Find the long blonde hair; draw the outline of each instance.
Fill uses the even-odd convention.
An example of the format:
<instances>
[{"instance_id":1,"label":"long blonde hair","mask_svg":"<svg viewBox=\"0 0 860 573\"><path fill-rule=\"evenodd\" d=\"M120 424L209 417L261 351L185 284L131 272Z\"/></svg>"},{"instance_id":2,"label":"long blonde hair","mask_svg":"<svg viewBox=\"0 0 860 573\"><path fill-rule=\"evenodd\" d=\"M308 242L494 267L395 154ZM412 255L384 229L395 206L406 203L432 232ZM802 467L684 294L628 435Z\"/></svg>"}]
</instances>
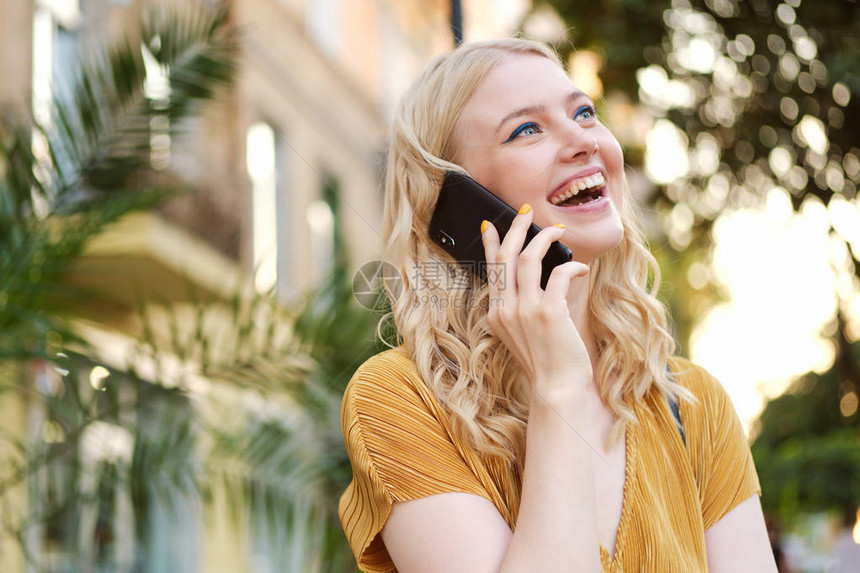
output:
<instances>
[{"instance_id":1,"label":"long blonde hair","mask_svg":"<svg viewBox=\"0 0 860 573\"><path fill-rule=\"evenodd\" d=\"M446 409L456 436L485 456L497 456L522 472L529 401L528 387L514 357L488 327L486 318L489 301L487 284L463 272L438 274L438 269L457 270L455 261L429 238L428 227L446 169L466 171L454 162L453 133L461 110L486 73L511 53L538 54L562 66L557 55L543 44L521 39L506 39L468 44L435 59L402 98L391 127L385 182L385 258L401 271L402 287L397 291L389 290L395 325L421 376ZM646 247L628 200L622 209L623 241L592 264L589 303L589 312L598 352L595 374L602 400L618 418L609 440L619 439L628 423L636 423L633 403L640 400L654 384L663 392L688 397L688 393L671 379L666 363L675 346L668 329L666 308L654 297L661 277L655 260Z\"/></svg>"}]
</instances>

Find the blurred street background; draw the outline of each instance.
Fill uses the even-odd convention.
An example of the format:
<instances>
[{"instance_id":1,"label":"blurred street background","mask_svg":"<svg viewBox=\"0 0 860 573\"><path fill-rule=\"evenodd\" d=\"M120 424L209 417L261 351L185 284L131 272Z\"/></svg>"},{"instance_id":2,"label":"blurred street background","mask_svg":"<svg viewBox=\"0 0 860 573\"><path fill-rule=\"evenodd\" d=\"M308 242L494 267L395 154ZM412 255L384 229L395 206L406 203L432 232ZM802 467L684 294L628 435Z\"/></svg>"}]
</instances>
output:
<instances>
[{"instance_id":1,"label":"blurred street background","mask_svg":"<svg viewBox=\"0 0 860 573\"><path fill-rule=\"evenodd\" d=\"M679 352L707 368L724 383L749 434L764 493L762 500L782 572L860 572L860 120L860 5L854 0L212 0L0 0L0 573L356 572L337 518L337 500L351 478L339 422L340 395L356 366L383 348L376 331L385 307L356 300L354 290L374 291L355 270L382 256L382 185L386 127L398 98L429 61L460 42L519 35L553 44L624 148L631 194L641 204L652 250L663 268L662 296L671 308ZM378 333L394 341L391 325L383 322Z\"/></svg>"}]
</instances>

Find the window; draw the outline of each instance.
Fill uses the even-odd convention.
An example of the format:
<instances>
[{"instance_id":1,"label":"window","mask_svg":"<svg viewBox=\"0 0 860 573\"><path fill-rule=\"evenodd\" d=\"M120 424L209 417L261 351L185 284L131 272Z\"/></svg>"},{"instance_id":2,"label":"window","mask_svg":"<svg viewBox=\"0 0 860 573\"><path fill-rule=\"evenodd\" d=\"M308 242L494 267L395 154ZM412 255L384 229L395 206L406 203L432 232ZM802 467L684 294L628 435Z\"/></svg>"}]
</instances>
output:
<instances>
[{"instance_id":1,"label":"window","mask_svg":"<svg viewBox=\"0 0 860 573\"><path fill-rule=\"evenodd\" d=\"M311 280L315 283L320 283L332 272L344 271L346 267L346 244L343 235L340 208L340 201L341 185L339 180L333 176L327 174L322 177L321 197L309 205L306 212L306 216L311 236Z\"/></svg>"},{"instance_id":2,"label":"window","mask_svg":"<svg viewBox=\"0 0 860 573\"><path fill-rule=\"evenodd\" d=\"M148 99L152 112L150 119L150 164L153 169L157 170L166 169L170 165L171 149L170 124L168 114L164 112L169 102L170 92L170 87L166 69L157 61L152 51L157 48L160 43L160 39L157 35L153 40L153 46L141 45L141 51L146 73L144 84L144 93Z\"/></svg>"},{"instance_id":3,"label":"window","mask_svg":"<svg viewBox=\"0 0 860 573\"><path fill-rule=\"evenodd\" d=\"M253 259L255 283L258 290L266 291L276 286L278 269L277 190L277 149L275 132L268 123L256 122L247 131L246 164L252 187L252 199Z\"/></svg>"},{"instance_id":4,"label":"window","mask_svg":"<svg viewBox=\"0 0 860 573\"><path fill-rule=\"evenodd\" d=\"M266 122L258 121L251 125L246 135L246 165L252 188L252 243L254 276L257 289L262 292L275 288L278 295L284 298L293 292L293 258L291 250L294 243L291 236L292 205L289 190L284 138Z\"/></svg>"},{"instance_id":5,"label":"window","mask_svg":"<svg viewBox=\"0 0 860 573\"><path fill-rule=\"evenodd\" d=\"M334 216L330 205L323 199L318 199L309 205L306 212L307 223L310 230L310 247L311 279L313 283L319 283L323 281L326 275L334 265Z\"/></svg>"},{"instance_id":6,"label":"window","mask_svg":"<svg viewBox=\"0 0 860 573\"><path fill-rule=\"evenodd\" d=\"M80 43L81 11L77 0L44 0L34 5L32 26L33 56L31 75L32 92L31 103L34 119L48 131L53 127L52 106L54 94L67 98L74 79L71 72L76 69L79 59ZM32 132L32 149L35 159L44 166L52 162L45 137L35 128ZM40 194L33 194L33 204L37 212L47 212L48 207L47 202Z\"/></svg>"}]
</instances>

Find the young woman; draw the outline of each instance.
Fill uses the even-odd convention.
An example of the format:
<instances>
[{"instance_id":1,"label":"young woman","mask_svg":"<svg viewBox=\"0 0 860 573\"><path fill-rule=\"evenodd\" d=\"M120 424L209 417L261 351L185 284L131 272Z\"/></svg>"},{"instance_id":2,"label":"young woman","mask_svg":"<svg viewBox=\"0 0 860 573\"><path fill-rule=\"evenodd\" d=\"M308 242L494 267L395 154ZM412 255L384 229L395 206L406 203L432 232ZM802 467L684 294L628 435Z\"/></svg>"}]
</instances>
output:
<instances>
[{"instance_id":1,"label":"young woman","mask_svg":"<svg viewBox=\"0 0 860 573\"><path fill-rule=\"evenodd\" d=\"M419 572L776 571L758 498L760 487L742 428L723 387L702 369L675 356L664 307L654 296L660 274L634 221L626 191L621 148L596 116L592 101L572 84L552 50L524 39L468 44L434 61L404 97L392 125L386 178L385 217L386 258L400 269L404 288L393 293L393 316L403 343L370 359L357 370L345 393L342 412L343 433L355 476L340 501L339 516L360 567L367 572ZM428 225L446 170L464 171L520 212L503 241L491 223L480 230L487 260L496 270L487 281L448 272L458 266L428 235ZM554 240L573 251L574 260L555 268L545 290L540 288L541 260ZM533 221L543 230L523 249L526 230Z\"/></svg>"}]
</instances>

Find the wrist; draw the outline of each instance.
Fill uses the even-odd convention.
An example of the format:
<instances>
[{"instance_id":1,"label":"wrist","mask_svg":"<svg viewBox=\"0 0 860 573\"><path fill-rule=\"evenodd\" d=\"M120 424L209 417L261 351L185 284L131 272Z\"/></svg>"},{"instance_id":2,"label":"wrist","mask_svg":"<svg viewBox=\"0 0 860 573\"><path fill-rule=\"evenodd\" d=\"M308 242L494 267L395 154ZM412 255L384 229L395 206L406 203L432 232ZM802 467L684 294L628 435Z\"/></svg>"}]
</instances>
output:
<instances>
[{"instance_id":1,"label":"wrist","mask_svg":"<svg viewBox=\"0 0 860 573\"><path fill-rule=\"evenodd\" d=\"M563 383L551 383L545 381L530 383L530 402L531 408L540 408L572 410L585 409L588 397L588 382L573 383L569 380Z\"/></svg>"}]
</instances>

